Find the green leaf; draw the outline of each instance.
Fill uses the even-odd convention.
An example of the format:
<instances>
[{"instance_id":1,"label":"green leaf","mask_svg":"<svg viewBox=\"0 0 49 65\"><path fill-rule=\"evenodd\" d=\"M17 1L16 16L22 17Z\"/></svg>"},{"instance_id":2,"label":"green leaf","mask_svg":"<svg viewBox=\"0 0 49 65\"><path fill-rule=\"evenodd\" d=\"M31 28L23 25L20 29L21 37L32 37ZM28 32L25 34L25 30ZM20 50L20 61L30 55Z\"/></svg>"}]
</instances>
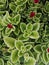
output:
<instances>
[{"instance_id":1,"label":"green leaf","mask_svg":"<svg viewBox=\"0 0 49 65\"><path fill-rule=\"evenodd\" d=\"M33 45L29 44L25 46L27 51L28 51L33 47L31 46Z\"/></svg>"},{"instance_id":2,"label":"green leaf","mask_svg":"<svg viewBox=\"0 0 49 65\"><path fill-rule=\"evenodd\" d=\"M15 44L16 49L21 50L21 47L24 45L22 41L21 40L17 40L16 39Z\"/></svg>"},{"instance_id":3,"label":"green leaf","mask_svg":"<svg viewBox=\"0 0 49 65\"><path fill-rule=\"evenodd\" d=\"M34 47L34 51L37 53L41 53L42 49L41 51L41 45L37 45Z\"/></svg>"},{"instance_id":4,"label":"green leaf","mask_svg":"<svg viewBox=\"0 0 49 65\"><path fill-rule=\"evenodd\" d=\"M33 28L33 25L30 23L28 23L26 27L26 29L29 33L29 30L31 32Z\"/></svg>"},{"instance_id":5,"label":"green leaf","mask_svg":"<svg viewBox=\"0 0 49 65\"><path fill-rule=\"evenodd\" d=\"M24 33L24 32L26 29L26 24L24 23L20 23L20 28L22 33Z\"/></svg>"},{"instance_id":6,"label":"green leaf","mask_svg":"<svg viewBox=\"0 0 49 65\"><path fill-rule=\"evenodd\" d=\"M24 53L26 52L26 47L24 46L21 47L21 52Z\"/></svg>"},{"instance_id":7,"label":"green leaf","mask_svg":"<svg viewBox=\"0 0 49 65\"><path fill-rule=\"evenodd\" d=\"M34 17L33 20L35 23L39 23L40 21L40 19L36 17Z\"/></svg>"},{"instance_id":8,"label":"green leaf","mask_svg":"<svg viewBox=\"0 0 49 65\"><path fill-rule=\"evenodd\" d=\"M7 27L6 26L5 32L8 36L9 33L9 36L11 32L15 30L15 29L14 25L12 29L10 29Z\"/></svg>"},{"instance_id":9,"label":"green leaf","mask_svg":"<svg viewBox=\"0 0 49 65\"><path fill-rule=\"evenodd\" d=\"M20 36L19 34L18 40L27 41L30 39L28 38L23 37L23 34L21 34Z\"/></svg>"},{"instance_id":10,"label":"green leaf","mask_svg":"<svg viewBox=\"0 0 49 65\"><path fill-rule=\"evenodd\" d=\"M29 37L31 33L32 32L28 32L27 30L25 30L23 36L25 38L29 38Z\"/></svg>"},{"instance_id":11,"label":"green leaf","mask_svg":"<svg viewBox=\"0 0 49 65\"><path fill-rule=\"evenodd\" d=\"M9 8L14 12L16 10L16 6L12 1L9 5Z\"/></svg>"},{"instance_id":12,"label":"green leaf","mask_svg":"<svg viewBox=\"0 0 49 65\"><path fill-rule=\"evenodd\" d=\"M40 53L33 52L33 56L36 60L38 62L40 55Z\"/></svg>"},{"instance_id":13,"label":"green leaf","mask_svg":"<svg viewBox=\"0 0 49 65\"><path fill-rule=\"evenodd\" d=\"M19 51L18 54L19 57L21 57L25 54L21 52L23 51Z\"/></svg>"},{"instance_id":14,"label":"green leaf","mask_svg":"<svg viewBox=\"0 0 49 65\"><path fill-rule=\"evenodd\" d=\"M19 0L21 1L17 0L15 2L16 5L20 5L21 6L27 2L27 0Z\"/></svg>"},{"instance_id":15,"label":"green leaf","mask_svg":"<svg viewBox=\"0 0 49 65\"><path fill-rule=\"evenodd\" d=\"M44 62L44 64L48 64L48 60L49 61L47 57L47 53L45 52L43 52L42 55L42 62Z\"/></svg>"},{"instance_id":16,"label":"green leaf","mask_svg":"<svg viewBox=\"0 0 49 65\"><path fill-rule=\"evenodd\" d=\"M10 48L14 48L15 47L14 43L15 45L15 39L11 37L4 37L3 39L6 45Z\"/></svg>"},{"instance_id":17,"label":"green leaf","mask_svg":"<svg viewBox=\"0 0 49 65\"><path fill-rule=\"evenodd\" d=\"M15 35L19 35L20 31L21 30L17 27L15 27L14 35L15 33Z\"/></svg>"},{"instance_id":18,"label":"green leaf","mask_svg":"<svg viewBox=\"0 0 49 65\"><path fill-rule=\"evenodd\" d=\"M41 13L37 13L36 16L36 17L41 18L42 14Z\"/></svg>"},{"instance_id":19,"label":"green leaf","mask_svg":"<svg viewBox=\"0 0 49 65\"><path fill-rule=\"evenodd\" d=\"M34 58L30 57L29 58L28 62L25 63L25 65L35 65L36 61Z\"/></svg>"},{"instance_id":20,"label":"green leaf","mask_svg":"<svg viewBox=\"0 0 49 65\"><path fill-rule=\"evenodd\" d=\"M44 6L47 13L49 13L49 2L47 0L45 5L46 6Z\"/></svg>"},{"instance_id":21,"label":"green leaf","mask_svg":"<svg viewBox=\"0 0 49 65\"><path fill-rule=\"evenodd\" d=\"M7 61L7 65L11 65L13 64L9 61Z\"/></svg>"},{"instance_id":22,"label":"green leaf","mask_svg":"<svg viewBox=\"0 0 49 65\"><path fill-rule=\"evenodd\" d=\"M41 46L42 51L46 51L46 45L42 45L44 46Z\"/></svg>"},{"instance_id":23,"label":"green leaf","mask_svg":"<svg viewBox=\"0 0 49 65\"><path fill-rule=\"evenodd\" d=\"M36 31L32 31L31 36L30 34L30 38L34 39L38 39L39 37L39 33Z\"/></svg>"},{"instance_id":24,"label":"green leaf","mask_svg":"<svg viewBox=\"0 0 49 65\"><path fill-rule=\"evenodd\" d=\"M11 24L18 25L20 22L21 17L20 14L17 14L13 19L14 20L10 22L13 23Z\"/></svg>"},{"instance_id":25,"label":"green leaf","mask_svg":"<svg viewBox=\"0 0 49 65\"><path fill-rule=\"evenodd\" d=\"M25 61L28 62L29 58L29 54L27 53L25 53L24 56Z\"/></svg>"},{"instance_id":26,"label":"green leaf","mask_svg":"<svg viewBox=\"0 0 49 65\"><path fill-rule=\"evenodd\" d=\"M4 65L4 62L2 58L0 58L0 65Z\"/></svg>"},{"instance_id":27,"label":"green leaf","mask_svg":"<svg viewBox=\"0 0 49 65\"><path fill-rule=\"evenodd\" d=\"M15 63L19 60L18 53L18 49L17 51L16 49L12 51L11 56L11 60L14 64Z\"/></svg>"},{"instance_id":28,"label":"green leaf","mask_svg":"<svg viewBox=\"0 0 49 65\"><path fill-rule=\"evenodd\" d=\"M33 29L34 31L38 31L40 27L40 23L34 23L33 25Z\"/></svg>"},{"instance_id":29,"label":"green leaf","mask_svg":"<svg viewBox=\"0 0 49 65\"><path fill-rule=\"evenodd\" d=\"M27 7L26 6L24 3L22 6L17 6L16 8L16 12L19 13L23 11L25 11L23 10Z\"/></svg>"}]
</instances>

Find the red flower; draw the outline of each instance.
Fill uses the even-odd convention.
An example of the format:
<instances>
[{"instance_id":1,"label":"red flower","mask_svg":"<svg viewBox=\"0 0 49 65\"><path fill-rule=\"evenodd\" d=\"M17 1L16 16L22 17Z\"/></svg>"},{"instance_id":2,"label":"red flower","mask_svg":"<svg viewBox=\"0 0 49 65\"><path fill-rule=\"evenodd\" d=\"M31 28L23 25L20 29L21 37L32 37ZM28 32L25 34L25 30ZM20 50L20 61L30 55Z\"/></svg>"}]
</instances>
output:
<instances>
[{"instance_id":1,"label":"red flower","mask_svg":"<svg viewBox=\"0 0 49 65\"><path fill-rule=\"evenodd\" d=\"M30 15L30 17L34 17L35 16L35 12L31 12Z\"/></svg>"},{"instance_id":2,"label":"red flower","mask_svg":"<svg viewBox=\"0 0 49 65\"><path fill-rule=\"evenodd\" d=\"M47 50L49 53L49 48Z\"/></svg>"},{"instance_id":3,"label":"red flower","mask_svg":"<svg viewBox=\"0 0 49 65\"><path fill-rule=\"evenodd\" d=\"M8 24L7 27L11 29L12 28L13 28L12 24Z\"/></svg>"},{"instance_id":4,"label":"red flower","mask_svg":"<svg viewBox=\"0 0 49 65\"><path fill-rule=\"evenodd\" d=\"M39 3L39 0L34 0L34 3Z\"/></svg>"}]
</instances>

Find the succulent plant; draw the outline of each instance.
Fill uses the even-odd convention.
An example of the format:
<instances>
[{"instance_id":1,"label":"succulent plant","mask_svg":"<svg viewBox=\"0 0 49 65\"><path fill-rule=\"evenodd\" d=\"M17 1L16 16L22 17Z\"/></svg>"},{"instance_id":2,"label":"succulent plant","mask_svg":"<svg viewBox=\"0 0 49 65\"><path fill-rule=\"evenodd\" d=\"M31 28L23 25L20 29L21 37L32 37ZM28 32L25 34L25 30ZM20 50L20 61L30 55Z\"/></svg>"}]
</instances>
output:
<instances>
[{"instance_id":1,"label":"succulent plant","mask_svg":"<svg viewBox=\"0 0 49 65\"><path fill-rule=\"evenodd\" d=\"M49 65L49 0L0 0L0 65Z\"/></svg>"}]
</instances>

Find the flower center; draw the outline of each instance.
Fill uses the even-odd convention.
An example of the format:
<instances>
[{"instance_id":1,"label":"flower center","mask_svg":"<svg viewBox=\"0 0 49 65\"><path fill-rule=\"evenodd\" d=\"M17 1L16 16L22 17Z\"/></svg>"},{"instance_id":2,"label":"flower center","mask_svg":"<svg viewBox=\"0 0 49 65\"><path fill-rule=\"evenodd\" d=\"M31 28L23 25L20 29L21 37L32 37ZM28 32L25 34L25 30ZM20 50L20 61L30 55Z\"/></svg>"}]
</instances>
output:
<instances>
[{"instance_id":1,"label":"flower center","mask_svg":"<svg viewBox=\"0 0 49 65\"><path fill-rule=\"evenodd\" d=\"M30 15L30 17L34 17L35 16L35 12L31 12Z\"/></svg>"},{"instance_id":2,"label":"flower center","mask_svg":"<svg viewBox=\"0 0 49 65\"><path fill-rule=\"evenodd\" d=\"M34 3L39 3L39 0L34 0Z\"/></svg>"},{"instance_id":3,"label":"flower center","mask_svg":"<svg viewBox=\"0 0 49 65\"><path fill-rule=\"evenodd\" d=\"M12 24L8 24L7 27L9 28L13 28Z\"/></svg>"}]
</instances>

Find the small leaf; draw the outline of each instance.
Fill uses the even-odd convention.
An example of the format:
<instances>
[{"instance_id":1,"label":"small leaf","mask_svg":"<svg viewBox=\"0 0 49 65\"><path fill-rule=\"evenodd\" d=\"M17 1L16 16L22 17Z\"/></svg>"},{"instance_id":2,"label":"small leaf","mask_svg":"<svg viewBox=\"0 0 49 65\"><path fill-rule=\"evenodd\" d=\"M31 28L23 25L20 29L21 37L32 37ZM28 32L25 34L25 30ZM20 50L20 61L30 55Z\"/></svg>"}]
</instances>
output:
<instances>
[{"instance_id":1,"label":"small leaf","mask_svg":"<svg viewBox=\"0 0 49 65\"><path fill-rule=\"evenodd\" d=\"M20 36L19 34L18 40L27 41L30 39L28 38L23 37L23 34L21 34Z\"/></svg>"},{"instance_id":2,"label":"small leaf","mask_svg":"<svg viewBox=\"0 0 49 65\"><path fill-rule=\"evenodd\" d=\"M42 14L41 13L37 13L36 17L41 18Z\"/></svg>"},{"instance_id":3,"label":"small leaf","mask_svg":"<svg viewBox=\"0 0 49 65\"><path fill-rule=\"evenodd\" d=\"M30 36L31 32L29 32L26 30L25 29L23 36L24 38L28 38Z\"/></svg>"},{"instance_id":4,"label":"small leaf","mask_svg":"<svg viewBox=\"0 0 49 65\"><path fill-rule=\"evenodd\" d=\"M37 45L34 47L34 51L38 53L41 53L41 45Z\"/></svg>"},{"instance_id":5,"label":"small leaf","mask_svg":"<svg viewBox=\"0 0 49 65\"><path fill-rule=\"evenodd\" d=\"M21 52L24 53L26 52L26 47L24 46L21 47Z\"/></svg>"},{"instance_id":6,"label":"small leaf","mask_svg":"<svg viewBox=\"0 0 49 65\"><path fill-rule=\"evenodd\" d=\"M40 19L36 17L34 17L33 20L35 23L39 23L40 21Z\"/></svg>"},{"instance_id":7,"label":"small leaf","mask_svg":"<svg viewBox=\"0 0 49 65\"><path fill-rule=\"evenodd\" d=\"M29 58L28 62L25 63L25 65L35 65L36 61L34 58L30 57Z\"/></svg>"},{"instance_id":8,"label":"small leaf","mask_svg":"<svg viewBox=\"0 0 49 65\"><path fill-rule=\"evenodd\" d=\"M21 23L20 26L21 32L25 33L24 32L25 29L26 31L26 24L25 23Z\"/></svg>"},{"instance_id":9,"label":"small leaf","mask_svg":"<svg viewBox=\"0 0 49 65\"><path fill-rule=\"evenodd\" d=\"M25 61L28 62L29 58L29 54L27 53L25 53L24 56Z\"/></svg>"},{"instance_id":10,"label":"small leaf","mask_svg":"<svg viewBox=\"0 0 49 65\"><path fill-rule=\"evenodd\" d=\"M31 46L33 45L29 44L25 46L27 51L28 51L33 47Z\"/></svg>"},{"instance_id":11,"label":"small leaf","mask_svg":"<svg viewBox=\"0 0 49 65\"><path fill-rule=\"evenodd\" d=\"M40 55L40 53L33 52L33 56L36 60L38 62Z\"/></svg>"},{"instance_id":12,"label":"small leaf","mask_svg":"<svg viewBox=\"0 0 49 65\"><path fill-rule=\"evenodd\" d=\"M40 23L34 23L33 25L33 29L34 31L38 31L40 27Z\"/></svg>"},{"instance_id":13,"label":"small leaf","mask_svg":"<svg viewBox=\"0 0 49 65\"><path fill-rule=\"evenodd\" d=\"M19 35L20 31L21 30L17 27L15 27L14 35L15 33L15 35Z\"/></svg>"},{"instance_id":14,"label":"small leaf","mask_svg":"<svg viewBox=\"0 0 49 65\"><path fill-rule=\"evenodd\" d=\"M25 54L21 52L23 51L19 51L18 54L19 57L21 57Z\"/></svg>"},{"instance_id":15,"label":"small leaf","mask_svg":"<svg viewBox=\"0 0 49 65\"><path fill-rule=\"evenodd\" d=\"M0 65L4 65L4 62L2 58L0 58Z\"/></svg>"},{"instance_id":16,"label":"small leaf","mask_svg":"<svg viewBox=\"0 0 49 65\"><path fill-rule=\"evenodd\" d=\"M20 18L21 18L20 14L17 14L13 19L13 21L11 23L15 25L18 25L20 22Z\"/></svg>"},{"instance_id":17,"label":"small leaf","mask_svg":"<svg viewBox=\"0 0 49 65\"><path fill-rule=\"evenodd\" d=\"M30 38L34 39L38 39L39 37L39 33L36 31L32 31L31 36L30 34Z\"/></svg>"},{"instance_id":18,"label":"small leaf","mask_svg":"<svg viewBox=\"0 0 49 65\"><path fill-rule=\"evenodd\" d=\"M15 39L11 37L5 37L3 38L6 45L11 48L14 48Z\"/></svg>"},{"instance_id":19,"label":"small leaf","mask_svg":"<svg viewBox=\"0 0 49 65\"><path fill-rule=\"evenodd\" d=\"M12 51L11 56L11 60L14 64L15 63L19 60L18 53L18 49L17 51L16 49Z\"/></svg>"},{"instance_id":20,"label":"small leaf","mask_svg":"<svg viewBox=\"0 0 49 65\"><path fill-rule=\"evenodd\" d=\"M21 40L17 40L16 39L15 44L16 49L21 50L21 47L24 45L22 41Z\"/></svg>"},{"instance_id":21,"label":"small leaf","mask_svg":"<svg viewBox=\"0 0 49 65\"><path fill-rule=\"evenodd\" d=\"M5 31L5 33L10 35L10 34L12 31L12 29L6 28Z\"/></svg>"},{"instance_id":22,"label":"small leaf","mask_svg":"<svg viewBox=\"0 0 49 65\"><path fill-rule=\"evenodd\" d=\"M14 3L12 1L9 5L9 8L14 12L16 9L16 7Z\"/></svg>"},{"instance_id":23,"label":"small leaf","mask_svg":"<svg viewBox=\"0 0 49 65\"><path fill-rule=\"evenodd\" d=\"M11 65L13 64L9 61L7 61L7 65Z\"/></svg>"},{"instance_id":24,"label":"small leaf","mask_svg":"<svg viewBox=\"0 0 49 65\"><path fill-rule=\"evenodd\" d=\"M46 45L42 45L44 46L41 46L42 51L46 51Z\"/></svg>"},{"instance_id":25,"label":"small leaf","mask_svg":"<svg viewBox=\"0 0 49 65\"><path fill-rule=\"evenodd\" d=\"M27 32L32 31L33 27L34 26L30 23L28 23L26 27L26 30L29 31Z\"/></svg>"},{"instance_id":26,"label":"small leaf","mask_svg":"<svg viewBox=\"0 0 49 65\"><path fill-rule=\"evenodd\" d=\"M42 54L42 59L44 63L44 64L48 64L48 61L47 54L48 53L44 52Z\"/></svg>"},{"instance_id":27,"label":"small leaf","mask_svg":"<svg viewBox=\"0 0 49 65\"><path fill-rule=\"evenodd\" d=\"M19 0L21 1L17 0L15 2L16 5L20 5L21 6L27 2L27 0Z\"/></svg>"}]
</instances>

